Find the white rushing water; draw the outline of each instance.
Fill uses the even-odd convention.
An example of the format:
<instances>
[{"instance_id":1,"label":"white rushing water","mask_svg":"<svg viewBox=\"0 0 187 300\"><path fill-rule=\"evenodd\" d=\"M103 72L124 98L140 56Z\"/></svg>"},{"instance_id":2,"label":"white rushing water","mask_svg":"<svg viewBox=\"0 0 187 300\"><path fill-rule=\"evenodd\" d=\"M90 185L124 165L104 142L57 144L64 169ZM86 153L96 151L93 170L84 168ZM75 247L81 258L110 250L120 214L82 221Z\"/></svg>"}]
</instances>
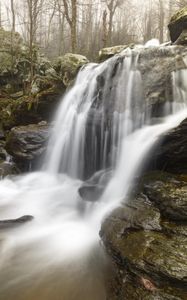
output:
<instances>
[{"instance_id":1,"label":"white rushing water","mask_svg":"<svg viewBox=\"0 0 187 300\"><path fill-rule=\"evenodd\" d=\"M92 64L87 65L80 71L74 86L67 94L60 105L56 119L56 124L50 140L45 165L42 171L12 178L8 178L0 182L0 220L17 218L24 215L31 215L35 217L31 222L13 229L2 230L1 234L0 289L0 299L7 300L11 299L24 300L38 299L89 300L105 300L103 270L105 259L102 249L99 245L99 229L104 216L120 204L129 191L134 178L139 174L143 162L152 147L160 135L168 130L177 126L187 115L186 70L173 73L173 91L175 102L165 104L165 116L161 119L159 124L151 125L151 115L147 113L143 98L141 74L138 69L138 53L127 50L125 60L122 56L115 57L100 65ZM105 182L102 195L93 203L82 200L78 192L84 181L89 176L97 179L98 184ZM111 111L107 111L110 105Z\"/></svg>"}]
</instances>

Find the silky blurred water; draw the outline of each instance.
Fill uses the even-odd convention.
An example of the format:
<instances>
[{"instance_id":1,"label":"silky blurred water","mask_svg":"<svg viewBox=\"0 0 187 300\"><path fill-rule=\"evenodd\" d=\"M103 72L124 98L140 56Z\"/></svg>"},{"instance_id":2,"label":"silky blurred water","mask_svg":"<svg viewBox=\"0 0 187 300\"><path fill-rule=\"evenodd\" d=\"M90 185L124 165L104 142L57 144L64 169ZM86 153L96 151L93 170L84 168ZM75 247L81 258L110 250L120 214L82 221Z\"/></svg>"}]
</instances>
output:
<instances>
[{"instance_id":1,"label":"silky blurred water","mask_svg":"<svg viewBox=\"0 0 187 300\"><path fill-rule=\"evenodd\" d=\"M92 64L85 67L79 74L75 85L67 94L63 100L56 117L56 124L50 140L44 167L42 171L5 179L0 182L0 220L15 219L25 215L30 215L34 217L33 221L10 228L0 230L0 299L5 300L56 300L106 300L105 287L105 282L110 271L110 265L99 238L99 230L104 217L120 204L129 192L134 179L141 171L142 163L148 159L149 153L161 134L177 126L187 116L186 75L185 71L173 73L173 91L175 101L164 106L165 116L160 119L159 124L152 125L145 111L141 87L142 83L141 75L138 69L138 53L133 53L128 49L127 56L117 69L117 82L110 75L113 71L111 65L115 65L116 57L98 66ZM84 147L86 134L87 117L97 95L97 77L107 71L104 89L105 100L107 100L107 89L115 82L114 96L116 101L112 118L110 132L101 126L101 139L99 157L102 158L101 169L104 173L108 171L108 161L112 175L107 182L99 199L93 203L83 200L80 196L78 191L84 182ZM95 123L93 123L91 141L92 145L97 145ZM107 158L107 146L110 133L111 137L110 159ZM104 107L100 106L102 113L101 124L104 124ZM97 150L90 159L97 159Z\"/></svg>"}]
</instances>

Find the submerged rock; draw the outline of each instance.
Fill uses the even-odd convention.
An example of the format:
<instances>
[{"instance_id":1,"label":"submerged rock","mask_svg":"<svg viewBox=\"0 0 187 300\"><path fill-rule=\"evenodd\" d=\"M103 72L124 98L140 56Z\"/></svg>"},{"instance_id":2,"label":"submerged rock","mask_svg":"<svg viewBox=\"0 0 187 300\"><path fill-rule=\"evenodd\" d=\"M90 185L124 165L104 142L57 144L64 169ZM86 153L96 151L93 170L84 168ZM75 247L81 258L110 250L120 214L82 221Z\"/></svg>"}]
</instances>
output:
<instances>
[{"instance_id":1,"label":"submerged rock","mask_svg":"<svg viewBox=\"0 0 187 300\"><path fill-rule=\"evenodd\" d=\"M173 15L168 26L169 30L170 31L171 41L174 42L178 39L183 30L187 29L187 7L185 7L183 8Z\"/></svg>"},{"instance_id":2,"label":"submerged rock","mask_svg":"<svg viewBox=\"0 0 187 300\"><path fill-rule=\"evenodd\" d=\"M104 189L104 187L96 185L92 185L84 184L84 185L80 187L78 191L79 193L79 194L83 200L90 202L95 202L99 200L100 196L101 196Z\"/></svg>"}]
</instances>

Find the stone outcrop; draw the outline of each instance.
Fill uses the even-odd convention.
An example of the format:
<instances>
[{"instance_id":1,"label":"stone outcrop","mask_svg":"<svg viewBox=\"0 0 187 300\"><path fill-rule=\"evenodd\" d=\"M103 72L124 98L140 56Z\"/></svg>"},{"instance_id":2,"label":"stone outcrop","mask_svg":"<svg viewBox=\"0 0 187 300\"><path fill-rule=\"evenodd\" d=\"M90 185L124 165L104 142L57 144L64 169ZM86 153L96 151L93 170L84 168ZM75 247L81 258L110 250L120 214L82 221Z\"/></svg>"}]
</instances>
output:
<instances>
[{"instance_id":1,"label":"stone outcrop","mask_svg":"<svg viewBox=\"0 0 187 300\"><path fill-rule=\"evenodd\" d=\"M170 33L171 41L174 42L178 39L182 32L187 29L187 7L184 7L184 8L180 10L175 14L172 17L168 26Z\"/></svg>"},{"instance_id":2,"label":"stone outcrop","mask_svg":"<svg viewBox=\"0 0 187 300\"><path fill-rule=\"evenodd\" d=\"M21 168L27 170L30 163L33 164L37 163L38 159L43 155L46 149L50 131L50 127L48 125L39 123L40 124L36 124L25 126L21 126L12 128L7 138L6 142L6 146L5 146L7 151L13 158Z\"/></svg>"},{"instance_id":3,"label":"stone outcrop","mask_svg":"<svg viewBox=\"0 0 187 300\"><path fill-rule=\"evenodd\" d=\"M106 247L107 251L112 258L118 271L111 280L108 290L108 300L122 300L157 299L164 300L168 299L179 300L185 300L187 295L187 227L185 211L185 207L187 207L187 196L186 198L187 184L182 177L161 173L151 173L141 180L140 186L137 193L130 199L105 219L100 234Z\"/></svg>"},{"instance_id":4,"label":"stone outcrop","mask_svg":"<svg viewBox=\"0 0 187 300\"><path fill-rule=\"evenodd\" d=\"M110 47L101 49L99 52L99 61L102 62L112 57L117 54L118 54L124 50L128 47L130 46L124 45L117 45L119 46Z\"/></svg>"},{"instance_id":5,"label":"stone outcrop","mask_svg":"<svg viewBox=\"0 0 187 300\"><path fill-rule=\"evenodd\" d=\"M69 86L71 84L78 72L78 71L81 67L89 62L87 58L84 56L77 54L68 53L63 56L58 57L54 62L53 65L54 70L55 70L58 75L62 80L62 81L65 86Z\"/></svg>"},{"instance_id":6,"label":"stone outcrop","mask_svg":"<svg viewBox=\"0 0 187 300\"><path fill-rule=\"evenodd\" d=\"M163 135L155 148L151 156L150 163L152 169L157 169L164 170L167 172L182 174L187 174L187 134L186 136L187 128L187 120L184 120L178 127L171 130Z\"/></svg>"},{"instance_id":7,"label":"stone outcrop","mask_svg":"<svg viewBox=\"0 0 187 300\"><path fill-rule=\"evenodd\" d=\"M178 45L187 45L187 29L183 30L179 37L176 41L175 44Z\"/></svg>"},{"instance_id":8,"label":"stone outcrop","mask_svg":"<svg viewBox=\"0 0 187 300\"><path fill-rule=\"evenodd\" d=\"M173 80L174 72L186 69L186 63L187 51L186 47L177 46L161 47L145 48L140 50L139 63L139 68L141 72L142 76L142 85L146 108L148 115L150 114L154 117L161 117L164 110L164 106L167 102L171 102L177 99L174 99L173 86Z\"/></svg>"}]
</instances>

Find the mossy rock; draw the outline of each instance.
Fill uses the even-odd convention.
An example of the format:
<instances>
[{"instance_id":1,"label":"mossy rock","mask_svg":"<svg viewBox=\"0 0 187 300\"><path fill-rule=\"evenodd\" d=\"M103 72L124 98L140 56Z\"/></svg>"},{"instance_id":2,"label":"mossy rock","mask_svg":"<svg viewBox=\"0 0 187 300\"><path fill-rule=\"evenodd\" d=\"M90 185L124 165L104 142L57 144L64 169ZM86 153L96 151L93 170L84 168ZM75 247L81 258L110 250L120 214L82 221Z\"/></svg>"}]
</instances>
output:
<instances>
[{"instance_id":1,"label":"mossy rock","mask_svg":"<svg viewBox=\"0 0 187 300\"><path fill-rule=\"evenodd\" d=\"M185 7L183 8L173 15L168 26L169 30L170 31L171 41L174 42L178 39L183 30L187 29L187 7Z\"/></svg>"},{"instance_id":2,"label":"mossy rock","mask_svg":"<svg viewBox=\"0 0 187 300\"><path fill-rule=\"evenodd\" d=\"M89 62L87 58L84 56L77 54L68 53L63 56L61 56L56 59L53 64L53 67L59 76L61 77L64 84L66 86L70 85L73 79L75 79L76 74L77 76L78 71L81 67Z\"/></svg>"},{"instance_id":3,"label":"mossy rock","mask_svg":"<svg viewBox=\"0 0 187 300\"><path fill-rule=\"evenodd\" d=\"M11 73L15 72L14 68L13 67L12 57L11 54L10 54L6 52L1 52L0 50L0 77L5 77L3 76L11 75Z\"/></svg>"},{"instance_id":4,"label":"mossy rock","mask_svg":"<svg viewBox=\"0 0 187 300\"><path fill-rule=\"evenodd\" d=\"M126 45L119 45L117 46L109 47L101 49L99 52L99 61L102 62L112 57L117 54L118 54L124 50L129 46Z\"/></svg>"},{"instance_id":5,"label":"mossy rock","mask_svg":"<svg viewBox=\"0 0 187 300\"><path fill-rule=\"evenodd\" d=\"M65 91L65 88L63 84L58 82L50 81L43 78L40 82L40 91L34 95L29 95L23 96L19 98L13 97L15 98L0 98L0 123L3 129L7 130L13 127L21 125L26 125L39 122L43 120L49 121L52 117L54 112L62 97Z\"/></svg>"},{"instance_id":6,"label":"mossy rock","mask_svg":"<svg viewBox=\"0 0 187 300\"><path fill-rule=\"evenodd\" d=\"M1 51L9 52L10 54L10 51L13 51L13 54L18 53L20 50L23 44L23 40L18 32L13 33L10 31L4 30L1 26L0 29L0 47ZM12 48L11 49L13 43L14 47Z\"/></svg>"},{"instance_id":7,"label":"mossy rock","mask_svg":"<svg viewBox=\"0 0 187 300\"><path fill-rule=\"evenodd\" d=\"M20 171L16 165L15 163L11 163L4 161L0 161L0 179L2 179L8 176L16 175L20 173Z\"/></svg>"}]
</instances>

